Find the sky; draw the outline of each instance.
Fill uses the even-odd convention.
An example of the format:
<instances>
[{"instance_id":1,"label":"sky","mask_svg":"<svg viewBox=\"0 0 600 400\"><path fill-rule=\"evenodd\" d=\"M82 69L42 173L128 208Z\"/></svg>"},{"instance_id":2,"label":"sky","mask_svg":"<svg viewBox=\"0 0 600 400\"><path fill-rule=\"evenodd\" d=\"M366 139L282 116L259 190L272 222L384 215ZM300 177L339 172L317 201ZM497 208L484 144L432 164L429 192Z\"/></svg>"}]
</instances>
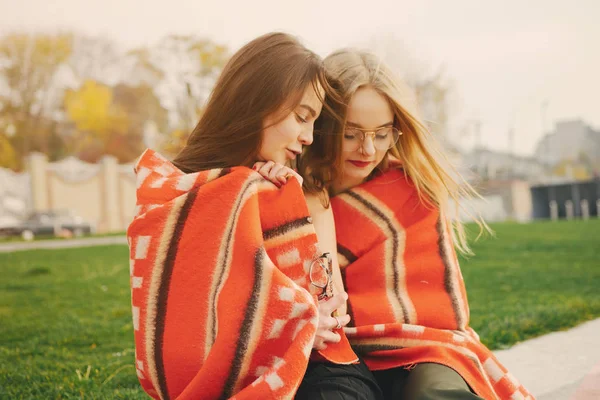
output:
<instances>
[{"instance_id":1,"label":"sky","mask_svg":"<svg viewBox=\"0 0 600 400\"><path fill-rule=\"evenodd\" d=\"M480 143L488 148L525 155L533 154L538 139L559 120L580 119L600 131L600 2L593 0L558 1L554 0L505 1L444 0L394 1L372 0L313 0L293 1L255 0L251 1L149 0L0 0L0 35L12 31L50 32L72 30L91 35L105 36L128 48L153 44L168 34L194 34L226 45L233 51L260 34L275 30L281 30L298 35L307 46L322 56L340 47L368 45L381 54L406 54L418 67L430 72L442 69L454 88L449 139L458 146L467 150L475 146L476 138L463 132L473 132L476 121L480 122ZM390 43L397 44L398 51L383 53ZM514 141L511 147L508 133L514 131Z\"/></svg>"}]
</instances>

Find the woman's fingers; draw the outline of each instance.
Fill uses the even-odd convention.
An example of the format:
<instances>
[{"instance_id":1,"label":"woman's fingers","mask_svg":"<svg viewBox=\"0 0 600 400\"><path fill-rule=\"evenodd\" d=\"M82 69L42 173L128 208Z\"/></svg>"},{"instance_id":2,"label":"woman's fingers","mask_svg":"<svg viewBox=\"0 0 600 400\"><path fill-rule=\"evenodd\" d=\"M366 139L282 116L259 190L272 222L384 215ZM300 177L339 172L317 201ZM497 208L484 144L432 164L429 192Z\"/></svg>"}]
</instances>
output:
<instances>
[{"instance_id":1,"label":"woman's fingers","mask_svg":"<svg viewBox=\"0 0 600 400\"><path fill-rule=\"evenodd\" d=\"M313 343L313 348L319 350L324 350L327 348L327 344L325 342L318 338L316 338L314 344Z\"/></svg>"},{"instance_id":2,"label":"woman's fingers","mask_svg":"<svg viewBox=\"0 0 600 400\"><path fill-rule=\"evenodd\" d=\"M342 306L348 297L347 293L343 292L344 293L337 293L328 299L319 301L319 309L322 313L326 315L330 315L336 310Z\"/></svg>"},{"instance_id":3,"label":"woman's fingers","mask_svg":"<svg viewBox=\"0 0 600 400\"><path fill-rule=\"evenodd\" d=\"M275 163L271 161L267 161L257 170L263 177L267 178L269 173L271 169L274 164Z\"/></svg>"},{"instance_id":4,"label":"woman's fingers","mask_svg":"<svg viewBox=\"0 0 600 400\"><path fill-rule=\"evenodd\" d=\"M280 182L278 178L285 175L285 171L284 170L286 167L280 164L275 163L271 168L268 175L268 179L272 182L278 184L282 184L282 182Z\"/></svg>"},{"instance_id":5,"label":"woman's fingers","mask_svg":"<svg viewBox=\"0 0 600 400\"><path fill-rule=\"evenodd\" d=\"M297 172L290 168L281 164L276 163L272 161L268 161L266 162L257 162L253 165L253 169L263 176L263 177L276 185L280 187L288 181L292 177L296 178L301 186L303 183L303 179Z\"/></svg>"},{"instance_id":6,"label":"woman's fingers","mask_svg":"<svg viewBox=\"0 0 600 400\"><path fill-rule=\"evenodd\" d=\"M333 331L339 327L343 329L350 321L350 315L336 316L335 317L323 313L324 309L320 309L319 323L313 348L319 350L323 350L327 347L327 343L339 343L342 337L336 332ZM342 298L345 296L339 296Z\"/></svg>"},{"instance_id":7,"label":"woman's fingers","mask_svg":"<svg viewBox=\"0 0 600 400\"><path fill-rule=\"evenodd\" d=\"M326 329L319 329L316 334L315 340L312 347L318 350L323 350L327 347L327 343L336 343L340 342L341 338L339 334Z\"/></svg>"},{"instance_id":8,"label":"woman's fingers","mask_svg":"<svg viewBox=\"0 0 600 400\"><path fill-rule=\"evenodd\" d=\"M301 187L303 183L303 179L297 172L290 168L288 168L288 175L287 173L288 178L286 178L286 182L290 177L295 177L298 181Z\"/></svg>"},{"instance_id":9,"label":"woman's fingers","mask_svg":"<svg viewBox=\"0 0 600 400\"><path fill-rule=\"evenodd\" d=\"M341 339L340 335L337 333L333 332L329 330L324 330L320 332L316 335L325 343L329 342L334 343L338 343Z\"/></svg>"},{"instance_id":10,"label":"woman's fingers","mask_svg":"<svg viewBox=\"0 0 600 400\"><path fill-rule=\"evenodd\" d=\"M318 327L323 329L332 330L342 328L346 326L350 321L350 315L344 315L342 316L332 316L323 318L323 323ZM339 321L339 327L337 326Z\"/></svg>"},{"instance_id":11,"label":"woman's fingers","mask_svg":"<svg viewBox=\"0 0 600 400\"><path fill-rule=\"evenodd\" d=\"M269 161L262 163L255 163L254 168L260 175L274 184L280 187L282 183L275 177L273 176L277 171L281 169L282 165L272 162L274 161Z\"/></svg>"},{"instance_id":12,"label":"woman's fingers","mask_svg":"<svg viewBox=\"0 0 600 400\"><path fill-rule=\"evenodd\" d=\"M350 315L334 316L331 314L347 300L347 293L337 293L327 300L323 300L319 302L319 323L313 348L320 350L323 350L328 342L335 343L339 342L341 340L341 336L332 330L344 327L350 322Z\"/></svg>"},{"instance_id":13,"label":"woman's fingers","mask_svg":"<svg viewBox=\"0 0 600 400\"><path fill-rule=\"evenodd\" d=\"M342 316L337 316L328 318L327 322L326 322L329 327L331 330L345 327L350 321L350 315L347 314ZM338 327L338 323L339 321L339 325Z\"/></svg>"}]
</instances>

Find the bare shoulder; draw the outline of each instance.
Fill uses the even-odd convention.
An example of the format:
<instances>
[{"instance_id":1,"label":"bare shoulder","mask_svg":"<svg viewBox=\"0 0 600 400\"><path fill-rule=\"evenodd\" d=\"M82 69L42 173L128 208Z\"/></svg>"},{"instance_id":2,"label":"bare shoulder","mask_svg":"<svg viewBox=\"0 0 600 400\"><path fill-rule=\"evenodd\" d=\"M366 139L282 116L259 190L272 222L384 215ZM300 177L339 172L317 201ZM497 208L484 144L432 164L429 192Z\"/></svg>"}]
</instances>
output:
<instances>
[{"instance_id":1,"label":"bare shoulder","mask_svg":"<svg viewBox=\"0 0 600 400\"><path fill-rule=\"evenodd\" d=\"M309 212L319 240L322 244L332 240L335 244L335 228L334 217L332 209L325 200L329 200L322 195L316 194L306 194L306 200Z\"/></svg>"},{"instance_id":2,"label":"bare shoulder","mask_svg":"<svg viewBox=\"0 0 600 400\"><path fill-rule=\"evenodd\" d=\"M321 216L326 216L332 213L331 207L327 206L329 202L327 193L307 193L305 195L306 201L309 211L313 218Z\"/></svg>"}]
</instances>

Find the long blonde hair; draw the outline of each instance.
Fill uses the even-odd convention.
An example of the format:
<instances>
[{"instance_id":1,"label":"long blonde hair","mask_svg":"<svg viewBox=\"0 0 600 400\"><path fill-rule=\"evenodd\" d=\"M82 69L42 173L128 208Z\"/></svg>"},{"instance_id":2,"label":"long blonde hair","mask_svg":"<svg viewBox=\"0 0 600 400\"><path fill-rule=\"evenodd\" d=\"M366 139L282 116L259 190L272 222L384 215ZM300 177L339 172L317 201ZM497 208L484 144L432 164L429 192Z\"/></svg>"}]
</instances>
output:
<instances>
[{"instance_id":1,"label":"long blonde hair","mask_svg":"<svg viewBox=\"0 0 600 400\"><path fill-rule=\"evenodd\" d=\"M351 98L359 88L369 86L387 98L394 114L396 127L403 133L394 147L390 149L377 170L385 170L389 167L390 156L400 161L404 173L413 183L421 201L426 205L439 208L441 213L447 218L450 198L457 204L456 214L450 217L453 226L452 233L456 247L462 254L471 254L463 226L458 217L460 199L477 197L481 197L451 164L438 143L424 124L417 118L416 103L410 92L385 64L375 55L361 50L343 49L333 53L324 60L326 73L329 85L337 91L338 100L327 97L330 113L325 109L315 125L316 134L313 144L306 149L298 165L301 175L311 177L305 180L305 191L316 193L330 189L333 181L340 175L341 163L342 134L346 121L347 108ZM490 229L481 218L466 210L473 217L482 232Z\"/></svg>"}]
</instances>

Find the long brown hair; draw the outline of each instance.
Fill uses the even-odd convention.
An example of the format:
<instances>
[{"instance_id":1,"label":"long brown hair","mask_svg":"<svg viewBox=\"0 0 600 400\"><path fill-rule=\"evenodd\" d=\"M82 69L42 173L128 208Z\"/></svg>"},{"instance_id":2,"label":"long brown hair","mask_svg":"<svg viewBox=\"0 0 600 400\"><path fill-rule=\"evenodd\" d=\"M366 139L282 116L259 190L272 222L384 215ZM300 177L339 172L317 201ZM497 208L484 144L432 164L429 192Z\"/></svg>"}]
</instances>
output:
<instances>
[{"instance_id":1,"label":"long brown hair","mask_svg":"<svg viewBox=\"0 0 600 400\"><path fill-rule=\"evenodd\" d=\"M312 85L318 95L317 85L326 86L326 82L321 58L306 48L293 36L278 32L263 35L249 42L233 55L224 68L214 87L203 114L184 147L174 160L174 164L183 171L189 173L207 169L228 167L240 165L250 166L256 161L262 140L263 123L267 117L279 112L282 120L294 108L298 106L308 85Z\"/></svg>"},{"instance_id":2,"label":"long brown hair","mask_svg":"<svg viewBox=\"0 0 600 400\"><path fill-rule=\"evenodd\" d=\"M448 160L438 143L426 127L417 117L415 99L408 89L379 58L368 52L350 49L344 49L333 53L324 60L326 73L330 85L337 93L337 97L328 96L326 102L327 106L315 124L315 135L313 144L306 149L299 162L298 167L301 175L311 177L305 180L305 191L316 193L331 189L332 183L340 176L342 165L341 159L343 135L349 101L360 87L371 87L387 99L393 111L396 128L403 133L395 146L390 149L374 173L387 169L391 157L400 161L404 172L411 180L415 187L421 201L428 206L439 208L447 218L450 198L458 205L461 199L481 196L464 180ZM453 228L452 232L458 250L464 253L470 253L463 226L458 220L458 206L452 219ZM489 229L482 219L465 210L474 217L482 232Z\"/></svg>"}]
</instances>

